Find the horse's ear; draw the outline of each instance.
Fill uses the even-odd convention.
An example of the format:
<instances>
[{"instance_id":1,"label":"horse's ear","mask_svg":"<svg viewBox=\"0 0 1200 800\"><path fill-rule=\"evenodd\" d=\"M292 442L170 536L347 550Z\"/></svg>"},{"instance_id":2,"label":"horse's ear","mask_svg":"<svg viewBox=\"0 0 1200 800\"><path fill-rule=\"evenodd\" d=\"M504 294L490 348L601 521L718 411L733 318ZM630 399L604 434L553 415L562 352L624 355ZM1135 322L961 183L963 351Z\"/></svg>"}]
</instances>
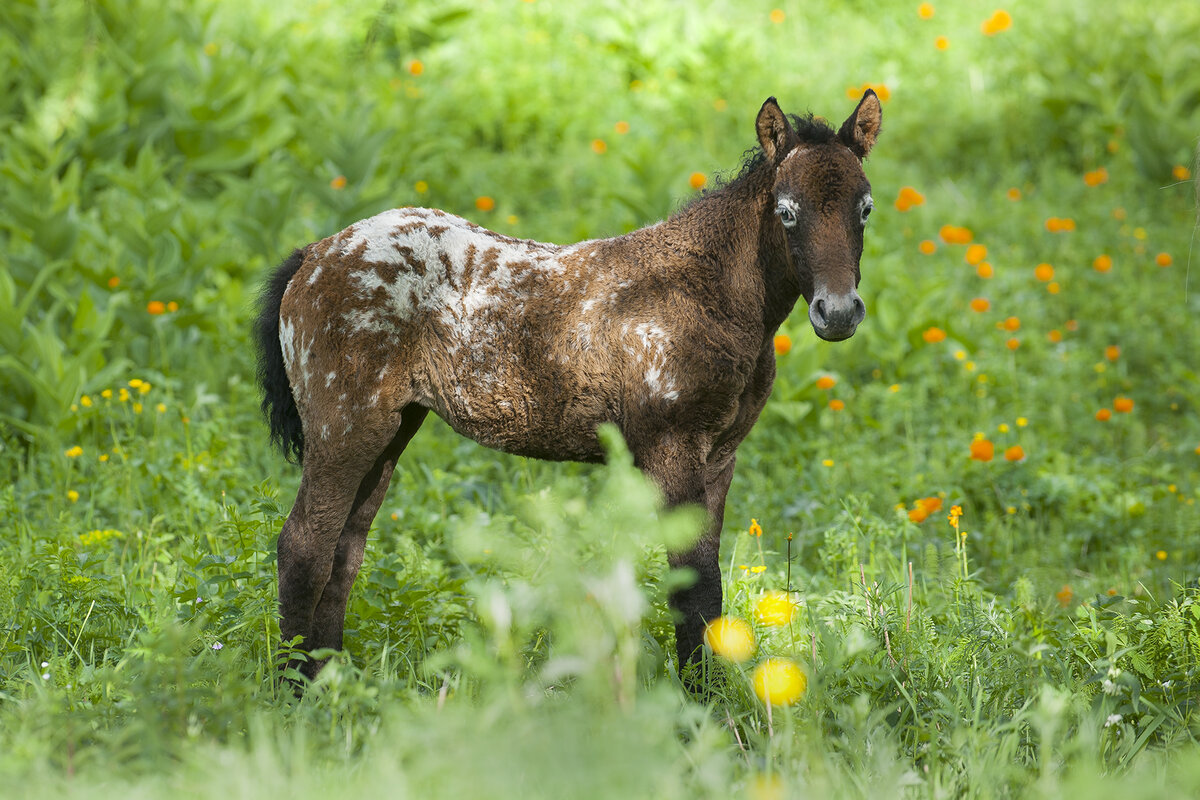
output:
<instances>
[{"instance_id":1,"label":"horse's ear","mask_svg":"<svg viewBox=\"0 0 1200 800\"><path fill-rule=\"evenodd\" d=\"M756 121L756 129L759 142L768 161L773 163L788 152L795 136L787 119L777 103L776 99L772 96L765 101L758 114Z\"/></svg>"},{"instance_id":2,"label":"horse's ear","mask_svg":"<svg viewBox=\"0 0 1200 800\"><path fill-rule=\"evenodd\" d=\"M861 159L866 157L874 145L880 132L882 120L882 112L880 100L873 90L867 89L856 108L843 124L838 133L839 140Z\"/></svg>"}]
</instances>

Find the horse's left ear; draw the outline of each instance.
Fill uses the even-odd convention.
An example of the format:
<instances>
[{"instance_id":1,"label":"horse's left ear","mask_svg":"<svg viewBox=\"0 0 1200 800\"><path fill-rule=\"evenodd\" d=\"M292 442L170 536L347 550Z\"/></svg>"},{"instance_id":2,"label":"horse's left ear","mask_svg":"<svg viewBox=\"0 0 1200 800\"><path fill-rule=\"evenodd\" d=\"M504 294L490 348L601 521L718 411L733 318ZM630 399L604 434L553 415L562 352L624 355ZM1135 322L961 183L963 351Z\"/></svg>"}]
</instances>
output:
<instances>
[{"instance_id":1,"label":"horse's left ear","mask_svg":"<svg viewBox=\"0 0 1200 800\"><path fill-rule=\"evenodd\" d=\"M756 118L756 130L759 142L769 163L775 163L783 158L795 143L795 133L773 95L765 101Z\"/></svg>"},{"instance_id":2,"label":"horse's left ear","mask_svg":"<svg viewBox=\"0 0 1200 800\"><path fill-rule=\"evenodd\" d=\"M855 110L842 125L838 134L839 140L861 159L865 159L875 143L881 129L882 113L880 100L873 90L867 89Z\"/></svg>"}]
</instances>

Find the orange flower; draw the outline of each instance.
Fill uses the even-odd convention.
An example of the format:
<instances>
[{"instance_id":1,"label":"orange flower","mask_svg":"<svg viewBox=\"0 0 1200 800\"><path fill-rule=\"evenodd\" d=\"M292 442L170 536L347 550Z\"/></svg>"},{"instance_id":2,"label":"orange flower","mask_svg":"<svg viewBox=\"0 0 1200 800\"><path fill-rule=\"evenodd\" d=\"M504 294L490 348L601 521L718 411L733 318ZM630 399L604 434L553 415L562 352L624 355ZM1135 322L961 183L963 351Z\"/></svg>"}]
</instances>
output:
<instances>
[{"instance_id":1,"label":"orange flower","mask_svg":"<svg viewBox=\"0 0 1200 800\"><path fill-rule=\"evenodd\" d=\"M493 198L485 195L477 197L475 201L475 205L478 210L485 212L489 212L494 210L496 204Z\"/></svg>"},{"instance_id":2,"label":"orange flower","mask_svg":"<svg viewBox=\"0 0 1200 800\"><path fill-rule=\"evenodd\" d=\"M990 301L985 298L978 297L971 300L969 305L972 310L976 312L981 313L988 311L990 308Z\"/></svg>"},{"instance_id":3,"label":"orange flower","mask_svg":"<svg viewBox=\"0 0 1200 800\"><path fill-rule=\"evenodd\" d=\"M335 190L341 190L345 188L347 184L347 178L343 175L339 175L330 180L330 186Z\"/></svg>"},{"instance_id":4,"label":"orange flower","mask_svg":"<svg viewBox=\"0 0 1200 800\"><path fill-rule=\"evenodd\" d=\"M1053 280L1055 273L1055 271L1052 265L1042 262L1035 267L1034 274L1036 279L1043 282L1047 282Z\"/></svg>"},{"instance_id":5,"label":"orange flower","mask_svg":"<svg viewBox=\"0 0 1200 800\"><path fill-rule=\"evenodd\" d=\"M157 300L153 300L148 303L146 308L148 313L152 315L162 315L166 310L166 305L161 301Z\"/></svg>"},{"instance_id":6,"label":"orange flower","mask_svg":"<svg viewBox=\"0 0 1200 800\"><path fill-rule=\"evenodd\" d=\"M1106 168L1101 167L1084 174L1084 181L1087 186L1094 187L1107 182L1109 176Z\"/></svg>"},{"instance_id":7,"label":"orange flower","mask_svg":"<svg viewBox=\"0 0 1200 800\"><path fill-rule=\"evenodd\" d=\"M602 139L598 138L591 141L591 149L597 154L604 154L607 150L607 143Z\"/></svg>"},{"instance_id":8,"label":"orange flower","mask_svg":"<svg viewBox=\"0 0 1200 800\"><path fill-rule=\"evenodd\" d=\"M935 38L934 44L936 49L943 51L947 50L950 45L949 39L945 36L939 36Z\"/></svg>"},{"instance_id":9,"label":"orange flower","mask_svg":"<svg viewBox=\"0 0 1200 800\"><path fill-rule=\"evenodd\" d=\"M1107 408L1102 408L1097 411L1095 415L1095 420L1103 422L1107 421L1112 417L1112 412Z\"/></svg>"},{"instance_id":10,"label":"orange flower","mask_svg":"<svg viewBox=\"0 0 1200 800\"><path fill-rule=\"evenodd\" d=\"M918 16L922 19L929 20L935 15L935 10L932 4L928 2L922 2L918 7Z\"/></svg>"},{"instance_id":11,"label":"orange flower","mask_svg":"<svg viewBox=\"0 0 1200 800\"><path fill-rule=\"evenodd\" d=\"M630 126L628 122L624 121L619 121L614 125L614 129L617 134L622 135L626 134L630 131Z\"/></svg>"},{"instance_id":12,"label":"orange flower","mask_svg":"<svg viewBox=\"0 0 1200 800\"><path fill-rule=\"evenodd\" d=\"M1054 280L1046 285L1047 292L1053 295L1060 293L1061 287L1059 283Z\"/></svg>"},{"instance_id":13,"label":"orange flower","mask_svg":"<svg viewBox=\"0 0 1200 800\"><path fill-rule=\"evenodd\" d=\"M166 310L173 313L179 310L179 304L175 301L169 301L166 306Z\"/></svg>"},{"instance_id":14,"label":"orange flower","mask_svg":"<svg viewBox=\"0 0 1200 800\"><path fill-rule=\"evenodd\" d=\"M926 255L930 255L936 251L937 245L931 240L924 240L918 245L919 252Z\"/></svg>"},{"instance_id":15,"label":"orange flower","mask_svg":"<svg viewBox=\"0 0 1200 800\"><path fill-rule=\"evenodd\" d=\"M1130 413L1133 409L1134 405L1134 401L1130 398L1122 396L1118 396L1114 401L1113 406L1114 410L1121 413Z\"/></svg>"},{"instance_id":16,"label":"orange flower","mask_svg":"<svg viewBox=\"0 0 1200 800\"><path fill-rule=\"evenodd\" d=\"M1115 362L1120 357L1120 347L1116 345L1110 345L1105 348L1105 356L1107 360Z\"/></svg>"},{"instance_id":17,"label":"orange flower","mask_svg":"<svg viewBox=\"0 0 1200 800\"><path fill-rule=\"evenodd\" d=\"M1157 255L1155 259L1156 264L1160 267L1169 267L1173 262L1172 256L1168 253L1162 252Z\"/></svg>"},{"instance_id":18,"label":"orange flower","mask_svg":"<svg viewBox=\"0 0 1200 800\"><path fill-rule=\"evenodd\" d=\"M930 514L939 511L943 505L943 500L939 497L930 497L922 498L916 501L916 505L926 509Z\"/></svg>"},{"instance_id":19,"label":"orange flower","mask_svg":"<svg viewBox=\"0 0 1200 800\"><path fill-rule=\"evenodd\" d=\"M1065 607L1071 603L1074 594L1072 588L1068 585L1064 585L1060 591L1055 595L1060 604Z\"/></svg>"},{"instance_id":20,"label":"orange flower","mask_svg":"<svg viewBox=\"0 0 1200 800\"><path fill-rule=\"evenodd\" d=\"M1012 24L1012 20L1011 16L1007 11L1001 10L996 10L993 15L982 23L981 28L982 32L986 35L991 36L1009 29Z\"/></svg>"},{"instance_id":21,"label":"orange flower","mask_svg":"<svg viewBox=\"0 0 1200 800\"><path fill-rule=\"evenodd\" d=\"M1078 320L1070 319L1065 323L1065 326L1068 330L1073 332L1078 330L1079 326Z\"/></svg>"},{"instance_id":22,"label":"orange flower","mask_svg":"<svg viewBox=\"0 0 1200 800\"><path fill-rule=\"evenodd\" d=\"M912 509L907 512L908 518L914 523L918 524L926 520L930 515L930 511L927 510L919 503Z\"/></svg>"},{"instance_id":23,"label":"orange flower","mask_svg":"<svg viewBox=\"0 0 1200 800\"><path fill-rule=\"evenodd\" d=\"M994 274L994 270L991 264L985 261L976 266L976 271L978 276L983 279L988 279L992 278Z\"/></svg>"},{"instance_id":24,"label":"orange flower","mask_svg":"<svg viewBox=\"0 0 1200 800\"><path fill-rule=\"evenodd\" d=\"M776 8L771 11L769 17L771 22L775 24L780 24L785 20L786 16L785 12L783 10Z\"/></svg>"},{"instance_id":25,"label":"orange flower","mask_svg":"<svg viewBox=\"0 0 1200 800\"><path fill-rule=\"evenodd\" d=\"M1068 218L1063 218L1051 217L1046 220L1045 225L1047 231L1054 233L1067 232L1074 231L1076 227L1074 219Z\"/></svg>"},{"instance_id":26,"label":"orange flower","mask_svg":"<svg viewBox=\"0 0 1200 800\"><path fill-rule=\"evenodd\" d=\"M832 388L836 383L836 379L827 375L823 375L816 380L816 387L821 390L827 390Z\"/></svg>"},{"instance_id":27,"label":"orange flower","mask_svg":"<svg viewBox=\"0 0 1200 800\"><path fill-rule=\"evenodd\" d=\"M1000 322L1000 327L1010 332L1014 332L1020 329L1021 325L1019 318L1011 316Z\"/></svg>"},{"instance_id":28,"label":"orange flower","mask_svg":"<svg viewBox=\"0 0 1200 800\"><path fill-rule=\"evenodd\" d=\"M970 459L984 462L988 462L992 460L994 456L994 444L990 441L986 439L976 439L971 442L970 449Z\"/></svg>"},{"instance_id":29,"label":"orange flower","mask_svg":"<svg viewBox=\"0 0 1200 800\"><path fill-rule=\"evenodd\" d=\"M407 68L410 73L414 76L418 76L422 74L424 70L424 65L420 60L414 59L408 63Z\"/></svg>"},{"instance_id":30,"label":"orange flower","mask_svg":"<svg viewBox=\"0 0 1200 800\"><path fill-rule=\"evenodd\" d=\"M120 278L114 275L108 279L107 284L108 288L115 289L119 286L120 282Z\"/></svg>"},{"instance_id":31,"label":"orange flower","mask_svg":"<svg viewBox=\"0 0 1200 800\"><path fill-rule=\"evenodd\" d=\"M1188 180L1191 176L1191 172L1189 168L1183 165L1175 165L1172 170L1172 175L1176 180L1183 181Z\"/></svg>"},{"instance_id":32,"label":"orange flower","mask_svg":"<svg viewBox=\"0 0 1200 800\"><path fill-rule=\"evenodd\" d=\"M967 263L974 266L984 261L987 255L987 247L981 244L972 244L967 248L965 256Z\"/></svg>"},{"instance_id":33,"label":"orange flower","mask_svg":"<svg viewBox=\"0 0 1200 800\"><path fill-rule=\"evenodd\" d=\"M829 401L829 406L830 410L835 411L840 411L844 410L845 404L842 400L838 399L833 399Z\"/></svg>"},{"instance_id":34,"label":"orange flower","mask_svg":"<svg viewBox=\"0 0 1200 800\"><path fill-rule=\"evenodd\" d=\"M1020 339L1013 337L1006 340L1006 347L1011 350L1014 351L1018 349L1020 345Z\"/></svg>"},{"instance_id":35,"label":"orange flower","mask_svg":"<svg viewBox=\"0 0 1200 800\"><path fill-rule=\"evenodd\" d=\"M1017 187L1012 187L1007 190L1006 195L1009 200L1015 202L1020 200L1022 196L1021 192Z\"/></svg>"},{"instance_id":36,"label":"orange flower","mask_svg":"<svg viewBox=\"0 0 1200 800\"><path fill-rule=\"evenodd\" d=\"M944 225L939 229L939 234L943 241L949 244L969 244L973 238L973 233L967 228L959 226L948 225Z\"/></svg>"},{"instance_id":37,"label":"orange flower","mask_svg":"<svg viewBox=\"0 0 1200 800\"><path fill-rule=\"evenodd\" d=\"M1094 259L1092 266L1097 272L1106 273L1112 269L1113 261L1111 257L1106 254L1102 254Z\"/></svg>"},{"instance_id":38,"label":"orange flower","mask_svg":"<svg viewBox=\"0 0 1200 800\"><path fill-rule=\"evenodd\" d=\"M1047 334L1047 338L1053 343L1059 343L1063 340L1063 336L1061 331L1057 329L1051 329Z\"/></svg>"},{"instance_id":39,"label":"orange flower","mask_svg":"<svg viewBox=\"0 0 1200 800\"><path fill-rule=\"evenodd\" d=\"M924 341L931 344L940 342L945 340L947 334L943 330L937 327L930 327L921 334Z\"/></svg>"},{"instance_id":40,"label":"orange flower","mask_svg":"<svg viewBox=\"0 0 1200 800\"><path fill-rule=\"evenodd\" d=\"M1005 449L1004 456L1007 461L1019 461L1024 460L1025 456L1023 449L1020 445L1015 445Z\"/></svg>"},{"instance_id":41,"label":"orange flower","mask_svg":"<svg viewBox=\"0 0 1200 800\"><path fill-rule=\"evenodd\" d=\"M785 334L779 334L774 337L774 349L778 355L786 355L792 348L792 343L789 336Z\"/></svg>"},{"instance_id":42,"label":"orange flower","mask_svg":"<svg viewBox=\"0 0 1200 800\"><path fill-rule=\"evenodd\" d=\"M707 179L705 173L693 172L689 177L689 185L694 190L700 190L706 185Z\"/></svg>"},{"instance_id":43,"label":"orange flower","mask_svg":"<svg viewBox=\"0 0 1200 800\"><path fill-rule=\"evenodd\" d=\"M916 206L922 205L925 201L924 196L918 192L913 187L905 186L901 188L895 203L895 207L901 212L906 212Z\"/></svg>"}]
</instances>

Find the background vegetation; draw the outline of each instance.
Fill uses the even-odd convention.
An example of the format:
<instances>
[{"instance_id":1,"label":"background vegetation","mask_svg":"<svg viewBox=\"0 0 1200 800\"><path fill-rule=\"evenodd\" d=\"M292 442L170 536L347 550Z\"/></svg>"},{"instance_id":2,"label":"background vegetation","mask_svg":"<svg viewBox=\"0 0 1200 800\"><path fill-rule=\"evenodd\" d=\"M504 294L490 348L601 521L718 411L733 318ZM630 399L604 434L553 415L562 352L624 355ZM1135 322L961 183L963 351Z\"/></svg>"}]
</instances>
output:
<instances>
[{"instance_id":1,"label":"background vegetation","mask_svg":"<svg viewBox=\"0 0 1200 800\"><path fill-rule=\"evenodd\" d=\"M262 0L6 0L0 9L0 522L0 783L17 796L319 796L360 792L422 797L1162 796L1200 791L1196 704L1199 659L1200 301L1191 264L1196 207L1189 173L1200 123L1200 6L1187 2L936 3L415 2L275 3ZM666 216L699 186L737 168L764 97L840 121L868 83L884 96L885 131L867 166L877 199L862 270L869 319L849 343L819 343L799 313L782 332L777 391L740 457L725 530L727 613L749 620L766 590L788 590L795 614L781 627L755 622L756 646L748 663L715 662L711 705L688 701L672 673L664 549L690 522L661 514L618 448L606 469L525 461L482 450L431 419L401 463L352 599L347 646L302 702L278 689L273 544L299 476L265 445L247 333L260 277L290 249L392 205L440 206L512 235L558 241L617 234ZM748 678L765 656L793 658L807 675L807 694L792 707L766 708Z\"/></svg>"}]
</instances>

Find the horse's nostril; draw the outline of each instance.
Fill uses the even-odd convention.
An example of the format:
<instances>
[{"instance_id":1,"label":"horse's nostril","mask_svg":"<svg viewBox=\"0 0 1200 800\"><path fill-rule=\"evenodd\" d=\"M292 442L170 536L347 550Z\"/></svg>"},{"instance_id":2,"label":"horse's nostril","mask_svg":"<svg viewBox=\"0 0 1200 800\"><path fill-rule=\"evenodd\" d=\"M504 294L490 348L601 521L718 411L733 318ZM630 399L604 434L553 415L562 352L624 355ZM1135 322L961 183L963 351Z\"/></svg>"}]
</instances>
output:
<instances>
[{"instance_id":1,"label":"horse's nostril","mask_svg":"<svg viewBox=\"0 0 1200 800\"><path fill-rule=\"evenodd\" d=\"M860 322L865 316L866 312L864 302L858 297L854 297L854 317L856 322Z\"/></svg>"},{"instance_id":2,"label":"horse's nostril","mask_svg":"<svg viewBox=\"0 0 1200 800\"><path fill-rule=\"evenodd\" d=\"M825 302L823 298L819 298L815 301L814 310L818 319L823 323L826 321Z\"/></svg>"}]
</instances>

